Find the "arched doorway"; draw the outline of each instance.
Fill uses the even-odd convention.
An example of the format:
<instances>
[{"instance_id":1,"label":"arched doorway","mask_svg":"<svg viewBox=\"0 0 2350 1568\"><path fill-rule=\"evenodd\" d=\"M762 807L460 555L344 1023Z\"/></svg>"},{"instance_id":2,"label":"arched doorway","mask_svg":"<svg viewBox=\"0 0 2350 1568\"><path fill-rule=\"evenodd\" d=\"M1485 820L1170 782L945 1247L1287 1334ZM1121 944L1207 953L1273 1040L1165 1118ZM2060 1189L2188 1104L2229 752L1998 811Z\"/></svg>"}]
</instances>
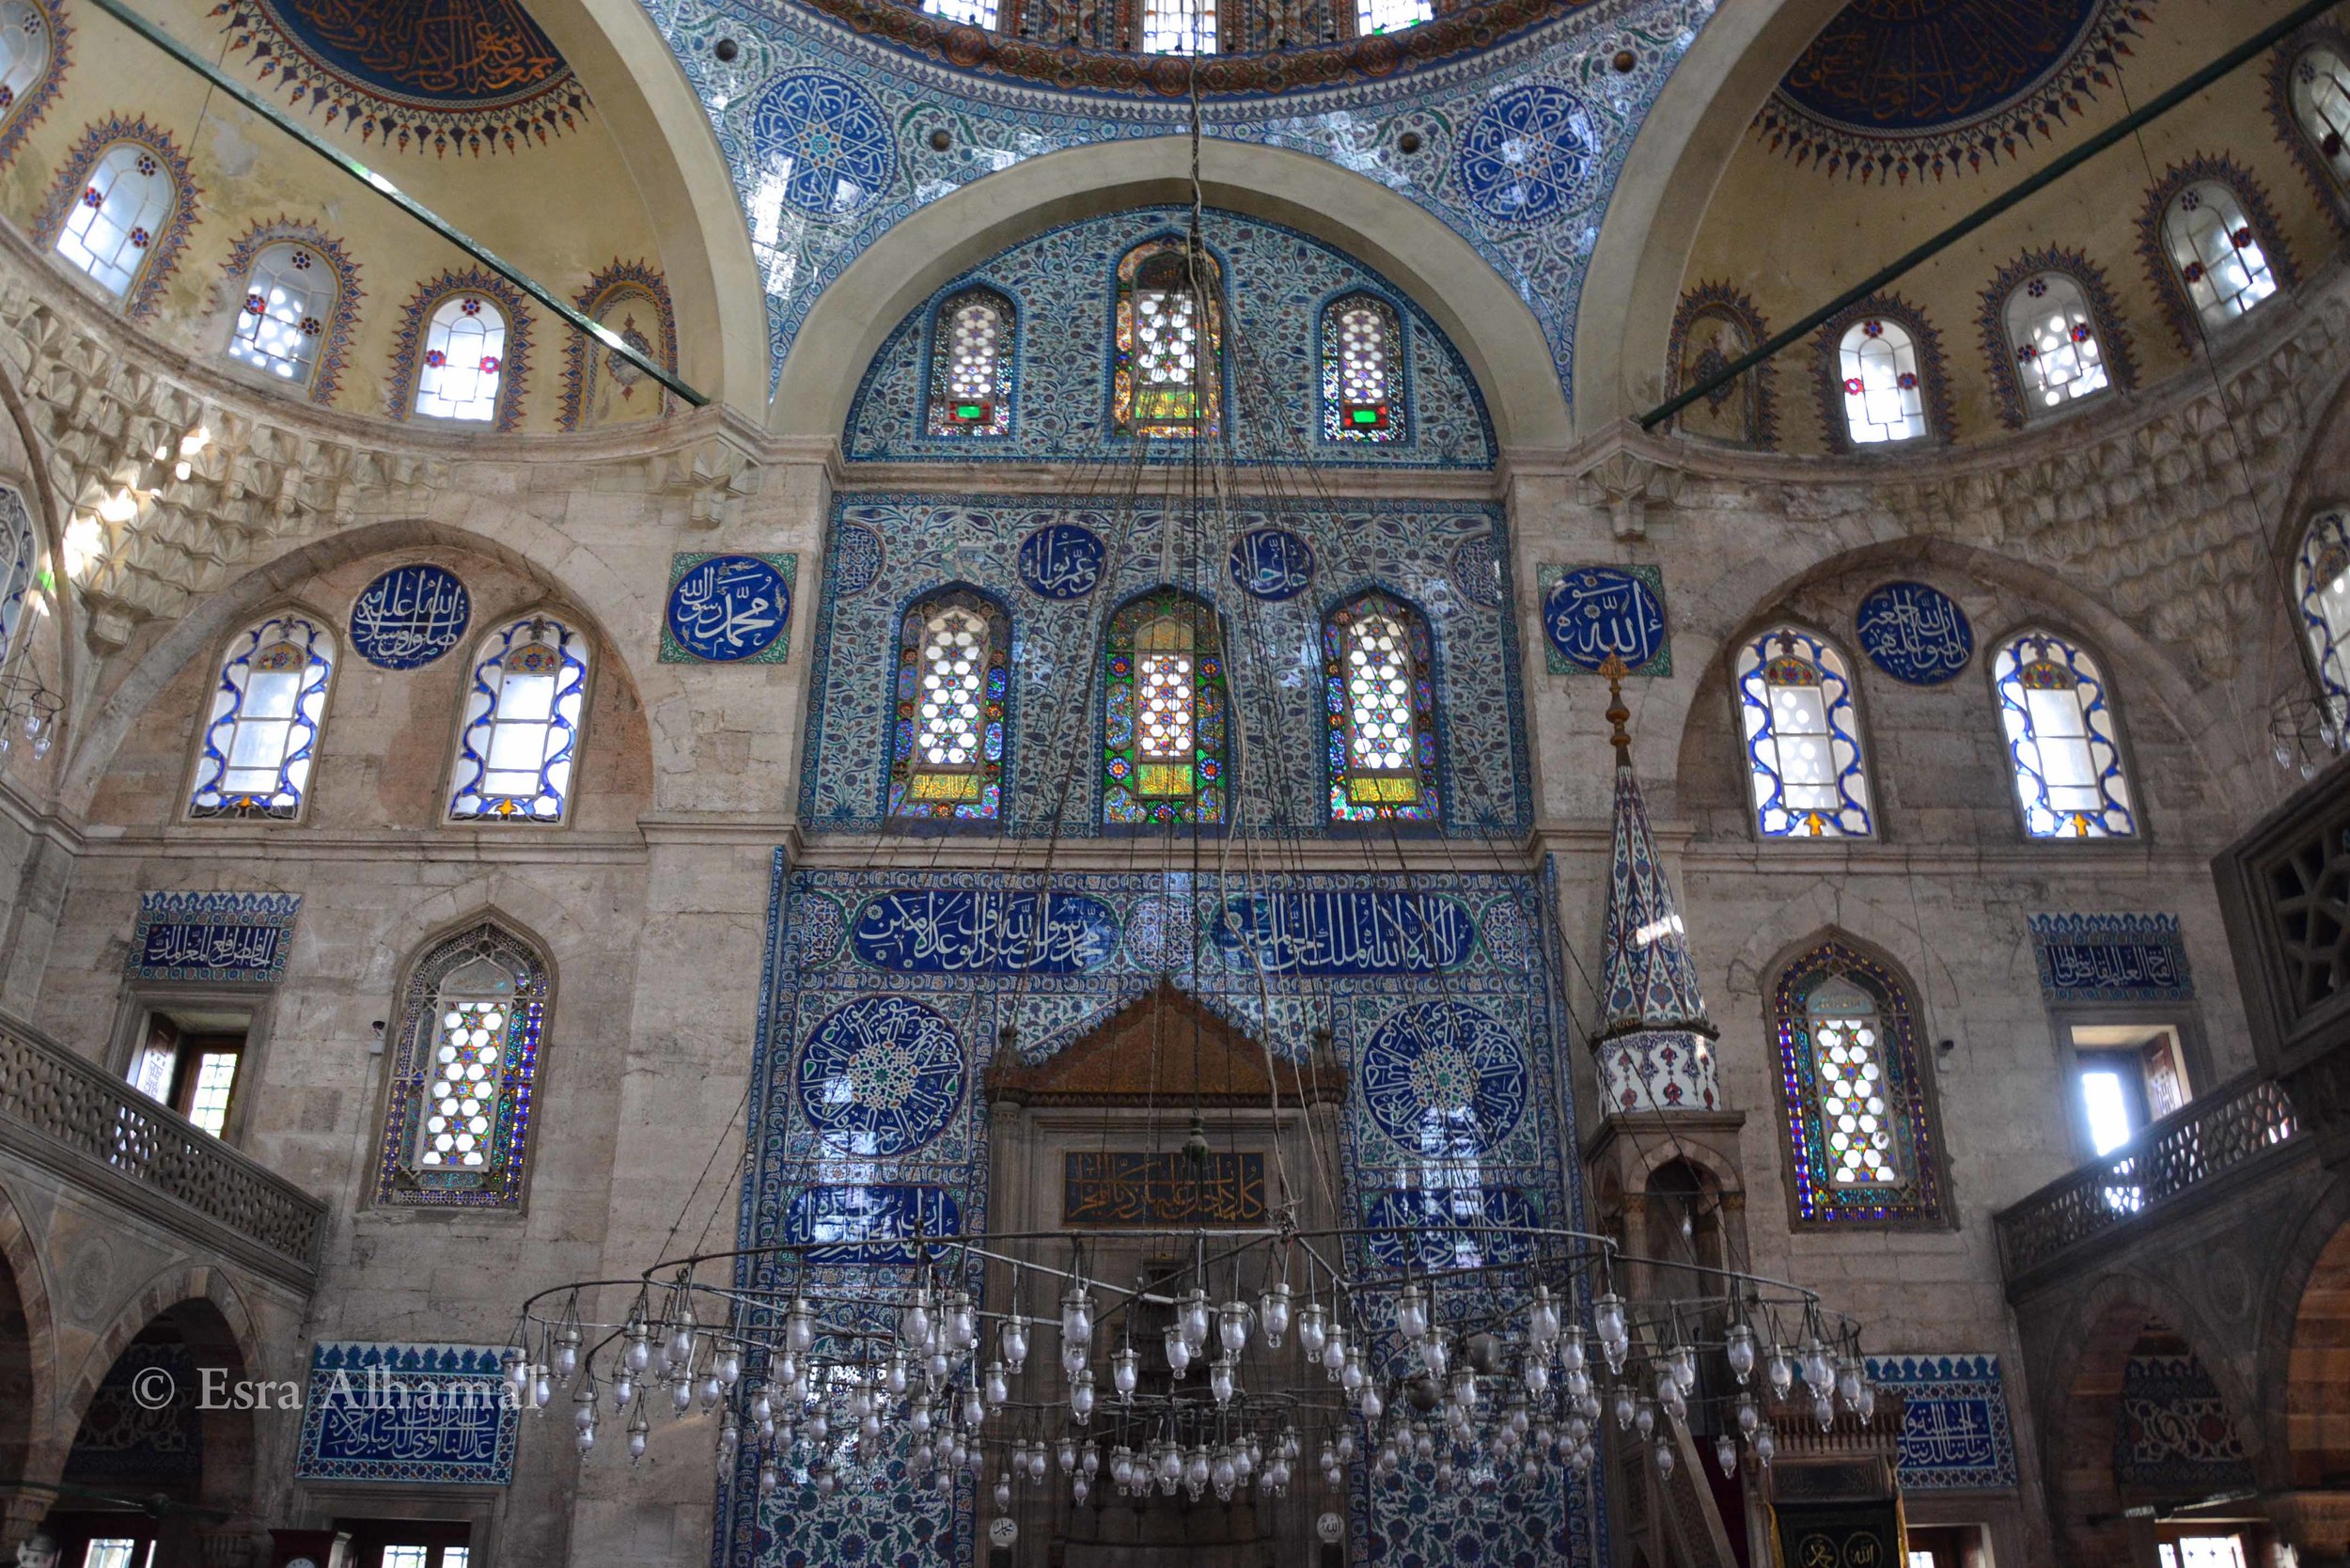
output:
<instances>
[{"instance_id":1,"label":"arched doorway","mask_svg":"<svg viewBox=\"0 0 2350 1568\"><path fill-rule=\"evenodd\" d=\"M200 1396L206 1388L230 1389L246 1378L245 1360L228 1323L212 1301L191 1298L162 1311L121 1348L87 1400L65 1463L57 1498L43 1528L61 1547L60 1562L77 1568L156 1568L212 1560L208 1538L251 1536L256 1434L252 1414Z\"/></svg>"}]
</instances>

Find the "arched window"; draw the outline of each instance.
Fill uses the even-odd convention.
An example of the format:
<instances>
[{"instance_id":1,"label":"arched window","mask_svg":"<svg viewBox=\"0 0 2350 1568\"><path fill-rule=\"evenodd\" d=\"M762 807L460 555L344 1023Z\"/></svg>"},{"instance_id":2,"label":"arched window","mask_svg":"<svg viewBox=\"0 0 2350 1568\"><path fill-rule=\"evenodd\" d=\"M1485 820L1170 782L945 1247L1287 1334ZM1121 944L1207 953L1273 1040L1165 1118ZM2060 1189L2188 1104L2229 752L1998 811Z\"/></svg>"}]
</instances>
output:
<instances>
[{"instance_id":1,"label":"arched window","mask_svg":"<svg viewBox=\"0 0 2350 1568\"><path fill-rule=\"evenodd\" d=\"M501 380L505 368L507 321L495 302L479 293L461 292L442 300L431 311L426 329L423 361L416 379L414 410L419 415L459 420L488 422L497 418Z\"/></svg>"},{"instance_id":2,"label":"arched window","mask_svg":"<svg viewBox=\"0 0 2350 1568\"><path fill-rule=\"evenodd\" d=\"M1332 613L1324 625L1326 718L1329 726L1330 811L1333 822L1438 821L1433 645L1423 619L1399 600L1376 590Z\"/></svg>"},{"instance_id":3,"label":"arched window","mask_svg":"<svg viewBox=\"0 0 2350 1568\"><path fill-rule=\"evenodd\" d=\"M22 495L11 487L0 486L0 673L6 673L20 646L20 631L28 596L35 585L39 542Z\"/></svg>"},{"instance_id":4,"label":"arched window","mask_svg":"<svg viewBox=\"0 0 2350 1568\"><path fill-rule=\"evenodd\" d=\"M2337 183L2350 187L2350 146L2345 146L2345 138L2350 138L2350 65L2333 45L2322 42L2304 51L2292 64L2287 96L2294 119Z\"/></svg>"},{"instance_id":5,"label":"arched window","mask_svg":"<svg viewBox=\"0 0 2350 1568\"><path fill-rule=\"evenodd\" d=\"M1405 435L1402 395L1403 372L1402 329L1396 310L1386 302L1369 294L1353 294L1333 302L1324 309L1320 326L1324 439L1392 443Z\"/></svg>"},{"instance_id":6,"label":"arched window","mask_svg":"<svg viewBox=\"0 0 2350 1568\"><path fill-rule=\"evenodd\" d=\"M231 359L299 386L308 387L317 369L330 322L334 322L340 283L335 267L307 245L282 241L266 246L257 255L246 276L244 297L235 321L227 352Z\"/></svg>"},{"instance_id":7,"label":"arched window","mask_svg":"<svg viewBox=\"0 0 2350 1568\"><path fill-rule=\"evenodd\" d=\"M2340 510L2328 510L2311 521L2296 560L2295 590L2314 666L2332 721L2338 726L2350 722L2350 525Z\"/></svg>"},{"instance_id":8,"label":"arched window","mask_svg":"<svg viewBox=\"0 0 2350 1568\"><path fill-rule=\"evenodd\" d=\"M2033 838L2132 837L2138 832L2115 726L2103 678L2091 654L2051 631L2030 630L2013 637L1998 651L1993 673L2027 833Z\"/></svg>"},{"instance_id":9,"label":"arched window","mask_svg":"<svg viewBox=\"0 0 2350 1568\"><path fill-rule=\"evenodd\" d=\"M974 435L999 436L1009 433L1011 423L1016 312L1010 300L992 290L972 288L940 304L933 318L930 387L929 433L934 436Z\"/></svg>"},{"instance_id":10,"label":"arched window","mask_svg":"<svg viewBox=\"0 0 2350 1568\"><path fill-rule=\"evenodd\" d=\"M1774 1019L1798 1216L1805 1222L1920 1223L1943 1220L1943 1178L1908 986L1892 969L1841 941L1827 940L1786 966L1773 991Z\"/></svg>"},{"instance_id":11,"label":"arched window","mask_svg":"<svg viewBox=\"0 0 2350 1568\"><path fill-rule=\"evenodd\" d=\"M1794 838L1871 837L1873 833L1869 787L1847 664L1838 648L1797 627L1784 626L1764 633L1740 650L1736 677L1758 829L1763 836Z\"/></svg>"},{"instance_id":12,"label":"arched window","mask_svg":"<svg viewBox=\"0 0 2350 1568\"><path fill-rule=\"evenodd\" d=\"M1356 12L1357 31L1359 36L1398 31L1432 20L1434 13L1430 0L1357 0Z\"/></svg>"},{"instance_id":13,"label":"arched window","mask_svg":"<svg viewBox=\"0 0 2350 1568\"><path fill-rule=\"evenodd\" d=\"M1772 336L1747 293L1727 281L1705 282L1681 296L1668 345L1668 368L1675 394L1707 382ZM1674 416L1674 427L1684 432L1757 447L1770 446L1776 434L1773 364L1767 360L1716 388Z\"/></svg>"},{"instance_id":14,"label":"arched window","mask_svg":"<svg viewBox=\"0 0 2350 1568\"><path fill-rule=\"evenodd\" d=\"M1120 434L1183 438L1214 434L1219 427L1221 390L1221 321L1219 275L1214 259L1202 251L1193 263L1181 238L1149 240L1127 253L1119 265L1115 319L1114 422Z\"/></svg>"},{"instance_id":15,"label":"arched window","mask_svg":"<svg viewBox=\"0 0 2350 1568\"><path fill-rule=\"evenodd\" d=\"M498 1208L519 1205L532 1121L534 1074L551 997L548 965L532 946L490 921L436 943L415 965L401 998L375 1201L415 1207Z\"/></svg>"},{"instance_id":16,"label":"arched window","mask_svg":"<svg viewBox=\"0 0 2350 1568\"><path fill-rule=\"evenodd\" d=\"M567 814L575 762L584 732L589 652L587 636L541 613L511 621L479 644L463 711L449 797L448 817L453 822L559 823Z\"/></svg>"},{"instance_id":17,"label":"arched window","mask_svg":"<svg viewBox=\"0 0 2350 1568\"><path fill-rule=\"evenodd\" d=\"M292 821L305 811L335 662L332 635L308 617L286 610L247 628L231 642L223 659L199 743L186 812L190 820L228 818Z\"/></svg>"},{"instance_id":18,"label":"arched window","mask_svg":"<svg viewBox=\"0 0 2350 1568\"><path fill-rule=\"evenodd\" d=\"M2236 193L2217 180L2198 180L2174 195L2164 209L2162 223L2163 246L2193 306L2206 326L2222 326L2246 314L2277 291L2279 281Z\"/></svg>"},{"instance_id":19,"label":"arched window","mask_svg":"<svg viewBox=\"0 0 2350 1568\"><path fill-rule=\"evenodd\" d=\"M1870 317L1854 322L1841 336L1839 352L1843 415L1849 441L1856 445L1896 443L1922 437L1927 431L1919 360L1912 335L1902 321L1880 317Z\"/></svg>"},{"instance_id":20,"label":"arched window","mask_svg":"<svg viewBox=\"0 0 2350 1568\"><path fill-rule=\"evenodd\" d=\"M566 337L567 367L557 422L562 430L596 428L662 417L676 409L671 394L607 338L574 331ZM573 300L574 306L612 338L674 375L680 356L673 312L664 274L648 263L617 261L593 275Z\"/></svg>"},{"instance_id":21,"label":"arched window","mask_svg":"<svg viewBox=\"0 0 2350 1568\"><path fill-rule=\"evenodd\" d=\"M996 27L999 11L997 0L922 0L921 9L954 23L993 30Z\"/></svg>"},{"instance_id":22,"label":"arched window","mask_svg":"<svg viewBox=\"0 0 2350 1568\"><path fill-rule=\"evenodd\" d=\"M1217 48L1217 35L1215 0L1144 0L1142 53L1191 55L1214 55Z\"/></svg>"},{"instance_id":23,"label":"arched window","mask_svg":"<svg viewBox=\"0 0 2350 1568\"><path fill-rule=\"evenodd\" d=\"M160 149L139 140L121 140L107 147L98 156L53 243L56 254L118 298L128 296L159 248L158 242L171 224L181 196L171 167L174 161Z\"/></svg>"},{"instance_id":24,"label":"arched window","mask_svg":"<svg viewBox=\"0 0 2350 1568\"><path fill-rule=\"evenodd\" d=\"M1217 620L1210 608L1178 590L1161 588L1131 601L1112 616L1106 638L1104 819L1113 824L1220 823L1225 820L1228 698Z\"/></svg>"},{"instance_id":25,"label":"arched window","mask_svg":"<svg viewBox=\"0 0 2350 1568\"><path fill-rule=\"evenodd\" d=\"M909 607L901 619L895 687L895 735L886 808L891 817L993 821L1000 817L1009 680L1010 618L999 604L971 589L958 588L930 596Z\"/></svg>"},{"instance_id":26,"label":"arched window","mask_svg":"<svg viewBox=\"0 0 2350 1568\"><path fill-rule=\"evenodd\" d=\"M48 12L31 0L0 0L0 128L15 124L39 94L36 92L49 73L55 42Z\"/></svg>"},{"instance_id":27,"label":"arched window","mask_svg":"<svg viewBox=\"0 0 2350 1568\"><path fill-rule=\"evenodd\" d=\"M2014 290L2008 297L2003 316L2027 413L2037 414L2107 389L2110 384L2090 302L2077 281L2061 272L2040 272Z\"/></svg>"}]
</instances>

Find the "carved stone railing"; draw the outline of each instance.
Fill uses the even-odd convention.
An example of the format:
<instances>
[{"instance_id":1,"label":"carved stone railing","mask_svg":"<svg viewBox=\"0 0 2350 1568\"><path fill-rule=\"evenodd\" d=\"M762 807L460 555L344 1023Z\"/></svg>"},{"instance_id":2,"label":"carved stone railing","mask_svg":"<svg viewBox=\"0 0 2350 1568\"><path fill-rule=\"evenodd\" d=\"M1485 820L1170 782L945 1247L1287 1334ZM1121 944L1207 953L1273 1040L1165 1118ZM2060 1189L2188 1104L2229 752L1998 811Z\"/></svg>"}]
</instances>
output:
<instances>
[{"instance_id":1,"label":"carved stone railing","mask_svg":"<svg viewBox=\"0 0 2350 1568\"><path fill-rule=\"evenodd\" d=\"M2254 1073L2222 1085L2148 1128L2131 1142L2044 1187L1995 1216L2005 1273L2011 1284L2070 1249L2149 1215L2179 1197L2295 1139L2306 1130L2283 1084Z\"/></svg>"},{"instance_id":2,"label":"carved stone railing","mask_svg":"<svg viewBox=\"0 0 2350 1568\"><path fill-rule=\"evenodd\" d=\"M262 1266L306 1278L315 1274L328 1206L96 1066L23 1026L0 1018L0 1145L25 1153L68 1178L93 1177L123 1197L124 1179L140 1193L169 1201L140 1205L168 1220L196 1220L194 1229L227 1234L232 1251L260 1251ZM89 1169L90 1161L104 1167L104 1174Z\"/></svg>"}]
</instances>

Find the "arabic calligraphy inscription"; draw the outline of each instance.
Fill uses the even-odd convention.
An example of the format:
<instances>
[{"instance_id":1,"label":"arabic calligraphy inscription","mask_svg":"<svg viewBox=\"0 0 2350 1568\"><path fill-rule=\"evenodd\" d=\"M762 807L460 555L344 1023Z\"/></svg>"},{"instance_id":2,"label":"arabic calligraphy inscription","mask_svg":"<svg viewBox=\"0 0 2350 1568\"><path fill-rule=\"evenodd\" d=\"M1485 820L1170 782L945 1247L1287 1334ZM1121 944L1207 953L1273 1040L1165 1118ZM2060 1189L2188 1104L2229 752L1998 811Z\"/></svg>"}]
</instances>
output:
<instances>
[{"instance_id":1,"label":"arabic calligraphy inscription","mask_svg":"<svg viewBox=\"0 0 2350 1568\"><path fill-rule=\"evenodd\" d=\"M780 664L789 652L788 628L796 572L796 555L683 554L673 557L671 586L665 615L659 659L665 663L707 662Z\"/></svg>"},{"instance_id":2,"label":"arabic calligraphy inscription","mask_svg":"<svg viewBox=\"0 0 2350 1568\"><path fill-rule=\"evenodd\" d=\"M1597 672L1610 655L1619 656L1634 676L1668 676L1671 665L1660 572L1655 567L1589 566L1570 569L1543 568L1543 576L1550 583L1544 596L1543 623L1549 650L1550 673Z\"/></svg>"},{"instance_id":3,"label":"arabic calligraphy inscription","mask_svg":"<svg viewBox=\"0 0 2350 1568\"><path fill-rule=\"evenodd\" d=\"M1092 591L1102 579L1106 555L1102 539L1090 529L1073 523L1053 523L1029 533L1019 547L1016 565L1024 585L1042 598L1062 601L1077 599Z\"/></svg>"},{"instance_id":4,"label":"arabic calligraphy inscription","mask_svg":"<svg viewBox=\"0 0 2350 1568\"><path fill-rule=\"evenodd\" d=\"M1877 588L1861 601L1856 615L1856 633L1863 651L1882 671L1914 686L1941 684L1956 677L1969 662L1975 648L1971 626L1958 604L1930 585L1899 580Z\"/></svg>"},{"instance_id":5,"label":"arabic calligraphy inscription","mask_svg":"<svg viewBox=\"0 0 2350 1568\"><path fill-rule=\"evenodd\" d=\"M1064 1224L1071 1226L1111 1228L1211 1223L1259 1224L1267 1218L1264 1154L1212 1150L1203 1163L1194 1163L1172 1152L1076 1151L1064 1152Z\"/></svg>"},{"instance_id":6,"label":"arabic calligraphy inscription","mask_svg":"<svg viewBox=\"0 0 2350 1568\"><path fill-rule=\"evenodd\" d=\"M420 563L394 568L376 578L353 604L349 626L353 648L369 663L390 670L411 670L431 663L462 640L470 620L470 596L463 583L452 573L435 565Z\"/></svg>"},{"instance_id":7,"label":"arabic calligraphy inscription","mask_svg":"<svg viewBox=\"0 0 2350 1568\"><path fill-rule=\"evenodd\" d=\"M1306 539L1282 528L1267 527L1250 530L1234 540L1229 555L1229 570L1235 586L1256 598L1277 602L1292 598L1308 587L1314 572L1314 557Z\"/></svg>"}]
</instances>

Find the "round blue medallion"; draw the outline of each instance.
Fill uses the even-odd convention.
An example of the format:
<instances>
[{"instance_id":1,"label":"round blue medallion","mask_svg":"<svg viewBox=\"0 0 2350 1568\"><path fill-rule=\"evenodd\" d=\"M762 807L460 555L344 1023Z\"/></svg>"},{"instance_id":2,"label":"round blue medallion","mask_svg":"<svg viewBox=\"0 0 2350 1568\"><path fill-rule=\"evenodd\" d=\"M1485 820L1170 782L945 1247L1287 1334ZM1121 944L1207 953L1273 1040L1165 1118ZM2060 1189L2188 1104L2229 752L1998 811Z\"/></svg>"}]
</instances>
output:
<instances>
[{"instance_id":1,"label":"round blue medallion","mask_svg":"<svg viewBox=\"0 0 2350 1568\"><path fill-rule=\"evenodd\" d=\"M886 562L885 547L877 530L863 525L844 522L836 527L830 545L832 577L838 592L844 597L862 592L878 578Z\"/></svg>"},{"instance_id":2,"label":"round blue medallion","mask_svg":"<svg viewBox=\"0 0 2350 1568\"><path fill-rule=\"evenodd\" d=\"M1525 1109L1529 1077L1521 1049L1497 1019L1478 1008L1448 999L1407 1004L1381 1024L1364 1049L1359 1077L1371 1117L1388 1137L1410 1152L1448 1157L1489 1152L1516 1126Z\"/></svg>"},{"instance_id":3,"label":"round blue medallion","mask_svg":"<svg viewBox=\"0 0 2350 1568\"><path fill-rule=\"evenodd\" d=\"M846 1156L890 1158L922 1147L946 1129L961 1099L964 1062L957 1035L945 1018L926 1006L902 996L869 996L854 999L824 1019L809 1035L797 1066L796 1079L802 1112L833 1152Z\"/></svg>"},{"instance_id":4,"label":"round blue medallion","mask_svg":"<svg viewBox=\"0 0 2350 1568\"><path fill-rule=\"evenodd\" d=\"M1089 594L1101 580L1107 556L1103 541L1091 530L1073 523L1052 523L1026 535L1018 551L1017 564L1022 582L1034 593L1050 600L1072 600Z\"/></svg>"},{"instance_id":5,"label":"round blue medallion","mask_svg":"<svg viewBox=\"0 0 2350 1568\"><path fill-rule=\"evenodd\" d=\"M1969 663L1975 646L1970 625L1959 604L1931 585L1899 580L1878 588L1861 601L1855 619L1860 647L1873 664L1896 679L1914 685L1935 685L1953 680Z\"/></svg>"},{"instance_id":6,"label":"round blue medallion","mask_svg":"<svg viewBox=\"0 0 2350 1568\"><path fill-rule=\"evenodd\" d=\"M1553 83L1530 83L1496 95L1470 124L1462 140L1456 161L1456 175L1469 202L1487 217L1513 225L1533 225L1579 209L1591 199L1599 142L1591 112L1572 91Z\"/></svg>"},{"instance_id":7,"label":"round blue medallion","mask_svg":"<svg viewBox=\"0 0 2350 1568\"><path fill-rule=\"evenodd\" d=\"M1234 585L1252 596L1265 601L1284 601L1301 592L1311 583L1315 561L1308 542L1297 534L1272 526L1246 532L1233 541L1229 557L1229 571Z\"/></svg>"},{"instance_id":8,"label":"round blue medallion","mask_svg":"<svg viewBox=\"0 0 2350 1568\"><path fill-rule=\"evenodd\" d=\"M410 670L428 665L454 647L463 636L470 620L470 594L460 579L438 566L419 563L392 569L376 578L357 598L351 612L350 632L352 646L368 662L386 669Z\"/></svg>"},{"instance_id":9,"label":"round blue medallion","mask_svg":"<svg viewBox=\"0 0 2350 1568\"><path fill-rule=\"evenodd\" d=\"M1565 572L1545 596L1543 623L1552 647L1572 666L1596 673L1611 653L1622 658L1628 669L1637 671L1665 649L1667 631L1662 601L1648 582L1629 571L1608 567L1583 567Z\"/></svg>"},{"instance_id":10,"label":"round blue medallion","mask_svg":"<svg viewBox=\"0 0 2350 1568\"><path fill-rule=\"evenodd\" d=\"M768 168L781 182L781 198L797 211L819 216L845 215L867 206L890 183L897 164L887 120L864 88L829 72L810 71L785 75L761 92L750 115L755 165Z\"/></svg>"},{"instance_id":11,"label":"round blue medallion","mask_svg":"<svg viewBox=\"0 0 2350 1568\"><path fill-rule=\"evenodd\" d=\"M786 632L791 603L791 588L777 568L759 557L719 554L686 568L672 586L666 612L666 628L674 641L693 657L711 662L735 662L754 658L771 649Z\"/></svg>"}]
</instances>

